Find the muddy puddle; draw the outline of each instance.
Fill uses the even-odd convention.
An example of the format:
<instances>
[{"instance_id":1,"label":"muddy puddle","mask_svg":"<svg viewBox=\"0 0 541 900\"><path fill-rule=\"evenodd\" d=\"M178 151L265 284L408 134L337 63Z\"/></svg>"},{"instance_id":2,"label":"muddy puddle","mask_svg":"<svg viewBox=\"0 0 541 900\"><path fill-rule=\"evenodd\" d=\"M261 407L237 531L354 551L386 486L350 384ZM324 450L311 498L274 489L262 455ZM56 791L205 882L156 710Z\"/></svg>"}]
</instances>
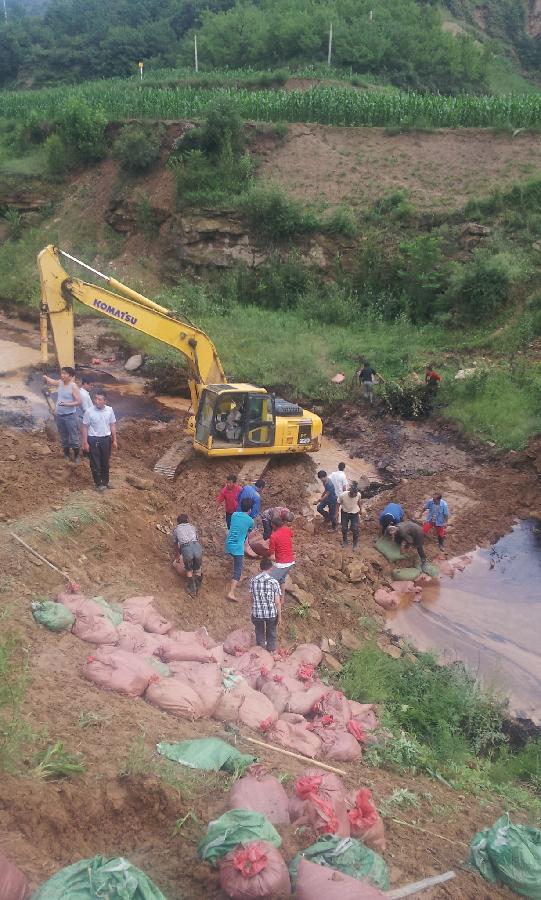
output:
<instances>
[{"instance_id":1,"label":"muddy puddle","mask_svg":"<svg viewBox=\"0 0 541 900\"><path fill-rule=\"evenodd\" d=\"M55 397L45 390L40 365L39 337L38 326L2 317L0 319L0 425L27 429L39 429L50 418ZM78 366L78 379L83 375L91 376L94 386L103 389L107 394L108 402L113 406L117 419L132 417L147 418L165 422L180 417L189 411L190 400L180 397L154 396L144 393L145 377L127 373L119 362L94 366L85 358L84 363ZM50 366L47 374L56 375L57 368Z\"/></svg>"},{"instance_id":2,"label":"muddy puddle","mask_svg":"<svg viewBox=\"0 0 541 900\"><path fill-rule=\"evenodd\" d=\"M439 586L424 588L421 603L409 602L387 615L387 626L390 631L408 639L420 650L436 650L443 662L462 660L488 684L509 695L512 714L530 719L541 725L541 657L539 653L539 637L541 630L541 525L532 520L518 522L511 531L488 550L477 550L469 566L453 578L442 577Z\"/></svg>"}]
</instances>

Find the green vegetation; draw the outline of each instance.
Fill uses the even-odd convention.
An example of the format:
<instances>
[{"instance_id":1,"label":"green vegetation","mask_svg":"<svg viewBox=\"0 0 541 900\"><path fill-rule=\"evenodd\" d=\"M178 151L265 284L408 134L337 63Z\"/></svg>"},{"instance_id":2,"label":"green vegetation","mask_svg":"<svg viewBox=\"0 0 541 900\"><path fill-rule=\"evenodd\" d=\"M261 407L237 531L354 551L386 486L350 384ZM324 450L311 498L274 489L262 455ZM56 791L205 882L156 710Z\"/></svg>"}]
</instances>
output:
<instances>
[{"instance_id":1,"label":"green vegetation","mask_svg":"<svg viewBox=\"0 0 541 900\"><path fill-rule=\"evenodd\" d=\"M62 742L58 742L37 754L34 767L32 771L33 776L39 780L48 781L56 780L82 774L87 770L81 754L73 754L66 750Z\"/></svg>"},{"instance_id":2,"label":"green vegetation","mask_svg":"<svg viewBox=\"0 0 541 900\"><path fill-rule=\"evenodd\" d=\"M541 748L539 742L529 743L516 755L509 749L503 728L507 702L481 688L473 675L460 663L442 667L432 655L424 653L404 656L397 660L389 657L374 643L368 642L348 660L340 676L340 684L347 696L362 702L377 702L383 705L383 727L394 735L364 755L367 762L400 770L422 771L460 790L488 790L505 793L507 799L532 805L540 812L540 801L520 791L517 782L528 787L533 794L539 793L541 785ZM394 799L394 803L416 805L413 795Z\"/></svg>"},{"instance_id":3,"label":"green vegetation","mask_svg":"<svg viewBox=\"0 0 541 900\"><path fill-rule=\"evenodd\" d=\"M45 121L56 121L67 104L76 108L82 104L98 108L108 120L117 120L154 118L175 119L202 117L219 101L226 100L245 119L274 122L310 122L342 126L383 126L422 123L426 126L452 128L510 126L516 128L532 128L541 125L541 94L526 96L480 96L466 94L455 97L413 92L362 92L348 87L318 86L306 91L271 91L221 88L196 90L182 87L174 90L151 85L141 88L136 82L118 79L87 83L78 86L49 88L37 91L0 92L0 117L25 121L30 116L38 116Z\"/></svg>"},{"instance_id":4,"label":"green vegetation","mask_svg":"<svg viewBox=\"0 0 541 900\"><path fill-rule=\"evenodd\" d=\"M164 128L153 126L144 127L140 125L127 125L120 132L114 144L113 151L114 158L118 160L123 171L129 174L136 175L146 172L153 167L159 157L161 136Z\"/></svg>"},{"instance_id":5,"label":"green vegetation","mask_svg":"<svg viewBox=\"0 0 541 900\"><path fill-rule=\"evenodd\" d=\"M0 27L0 83L31 80L39 84L136 74L137 60L145 60L148 69L193 62L193 35L197 32L200 60L203 68L253 66L280 70L284 65L322 64L326 60L329 23L334 22L334 65L368 75L382 75L400 86L449 92L482 88L486 82L487 58L484 48L467 35L452 36L443 30L440 10L414 0L381 0L375 9L371 0L313 0L308 9L291 0L239 0L235 2L202 4L183 1L133 0L132 4L91 0L82 8L76 0L50 0L42 14L25 16L19 5ZM281 80L272 73L267 74L266 87Z\"/></svg>"},{"instance_id":6,"label":"green vegetation","mask_svg":"<svg viewBox=\"0 0 541 900\"><path fill-rule=\"evenodd\" d=\"M0 628L2 635L0 639L0 771L16 771L20 766L25 749L32 740L32 731L23 720L23 704L27 681L27 656L20 639L14 634L8 631L9 607L4 607L0 613Z\"/></svg>"}]
</instances>

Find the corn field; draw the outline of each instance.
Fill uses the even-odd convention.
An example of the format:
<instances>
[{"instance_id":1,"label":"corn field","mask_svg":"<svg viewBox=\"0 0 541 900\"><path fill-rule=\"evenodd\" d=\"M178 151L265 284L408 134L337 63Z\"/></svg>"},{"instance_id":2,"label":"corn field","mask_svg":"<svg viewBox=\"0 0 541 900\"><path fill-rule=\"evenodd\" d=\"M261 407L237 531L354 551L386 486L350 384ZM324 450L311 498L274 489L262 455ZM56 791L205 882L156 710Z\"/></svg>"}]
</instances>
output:
<instances>
[{"instance_id":1,"label":"corn field","mask_svg":"<svg viewBox=\"0 0 541 900\"><path fill-rule=\"evenodd\" d=\"M205 89L183 86L140 85L122 78L97 82L88 82L78 86L49 88L37 91L0 92L0 117L25 121L31 116L46 121L55 119L62 111L67 100L74 98L102 108L110 120L122 120L131 118L178 119L204 116L208 106L220 99L228 99L245 119L273 122L302 122L341 126L398 126L403 125L450 128L510 126L516 128L529 128L541 125L541 95L478 96L474 95L448 96L407 92L365 92L348 88L317 86L307 91L251 90L224 87Z\"/></svg>"}]
</instances>

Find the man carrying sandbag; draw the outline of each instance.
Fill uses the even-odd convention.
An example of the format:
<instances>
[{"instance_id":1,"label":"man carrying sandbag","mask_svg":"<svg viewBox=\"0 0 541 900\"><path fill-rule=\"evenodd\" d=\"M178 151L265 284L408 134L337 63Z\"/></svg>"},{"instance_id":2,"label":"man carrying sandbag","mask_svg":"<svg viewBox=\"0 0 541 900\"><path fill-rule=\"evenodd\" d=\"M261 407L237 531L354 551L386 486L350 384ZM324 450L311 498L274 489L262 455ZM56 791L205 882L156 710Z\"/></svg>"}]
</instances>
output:
<instances>
[{"instance_id":1,"label":"man carrying sandbag","mask_svg":"<svg viewBox=\"0 0 541 900\"><path fill-rule=\"evenodd\" d=\"M412 547L417 551L421 562L421 567L424 571L427 561L426 554L424 548L424 541L425 535L422 527L413 521L408 521L395 525L391 525L387 527L386 533L394 539L401 549L404 547L408 549Z\"/></svg>"}]
</instances>

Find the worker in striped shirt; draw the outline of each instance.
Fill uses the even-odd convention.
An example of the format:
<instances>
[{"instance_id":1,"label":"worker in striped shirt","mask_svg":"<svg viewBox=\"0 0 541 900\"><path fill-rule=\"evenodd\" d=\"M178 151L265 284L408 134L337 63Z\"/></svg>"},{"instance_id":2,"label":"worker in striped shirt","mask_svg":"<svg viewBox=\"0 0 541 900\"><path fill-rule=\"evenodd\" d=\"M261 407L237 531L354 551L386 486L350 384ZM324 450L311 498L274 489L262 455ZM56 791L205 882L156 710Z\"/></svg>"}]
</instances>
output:
<instances>
[{"instance_id":1,"label":"worker in striped shirt","mask_svg":"<svg viewBox=\"0 0 541 900\"><path fill-rule=\"evenodd\" d=\"M252 612L251 619L255 629L257 646L266 647L269 652L275 651L277 642L277 629L281 619L281 590L277 579L271 576L269 571L273 565L272 561L268 558L263 558L260 564L260 573L252 578L250 582L250 592L252 603Z\"/></svg>"}]
</instances>

